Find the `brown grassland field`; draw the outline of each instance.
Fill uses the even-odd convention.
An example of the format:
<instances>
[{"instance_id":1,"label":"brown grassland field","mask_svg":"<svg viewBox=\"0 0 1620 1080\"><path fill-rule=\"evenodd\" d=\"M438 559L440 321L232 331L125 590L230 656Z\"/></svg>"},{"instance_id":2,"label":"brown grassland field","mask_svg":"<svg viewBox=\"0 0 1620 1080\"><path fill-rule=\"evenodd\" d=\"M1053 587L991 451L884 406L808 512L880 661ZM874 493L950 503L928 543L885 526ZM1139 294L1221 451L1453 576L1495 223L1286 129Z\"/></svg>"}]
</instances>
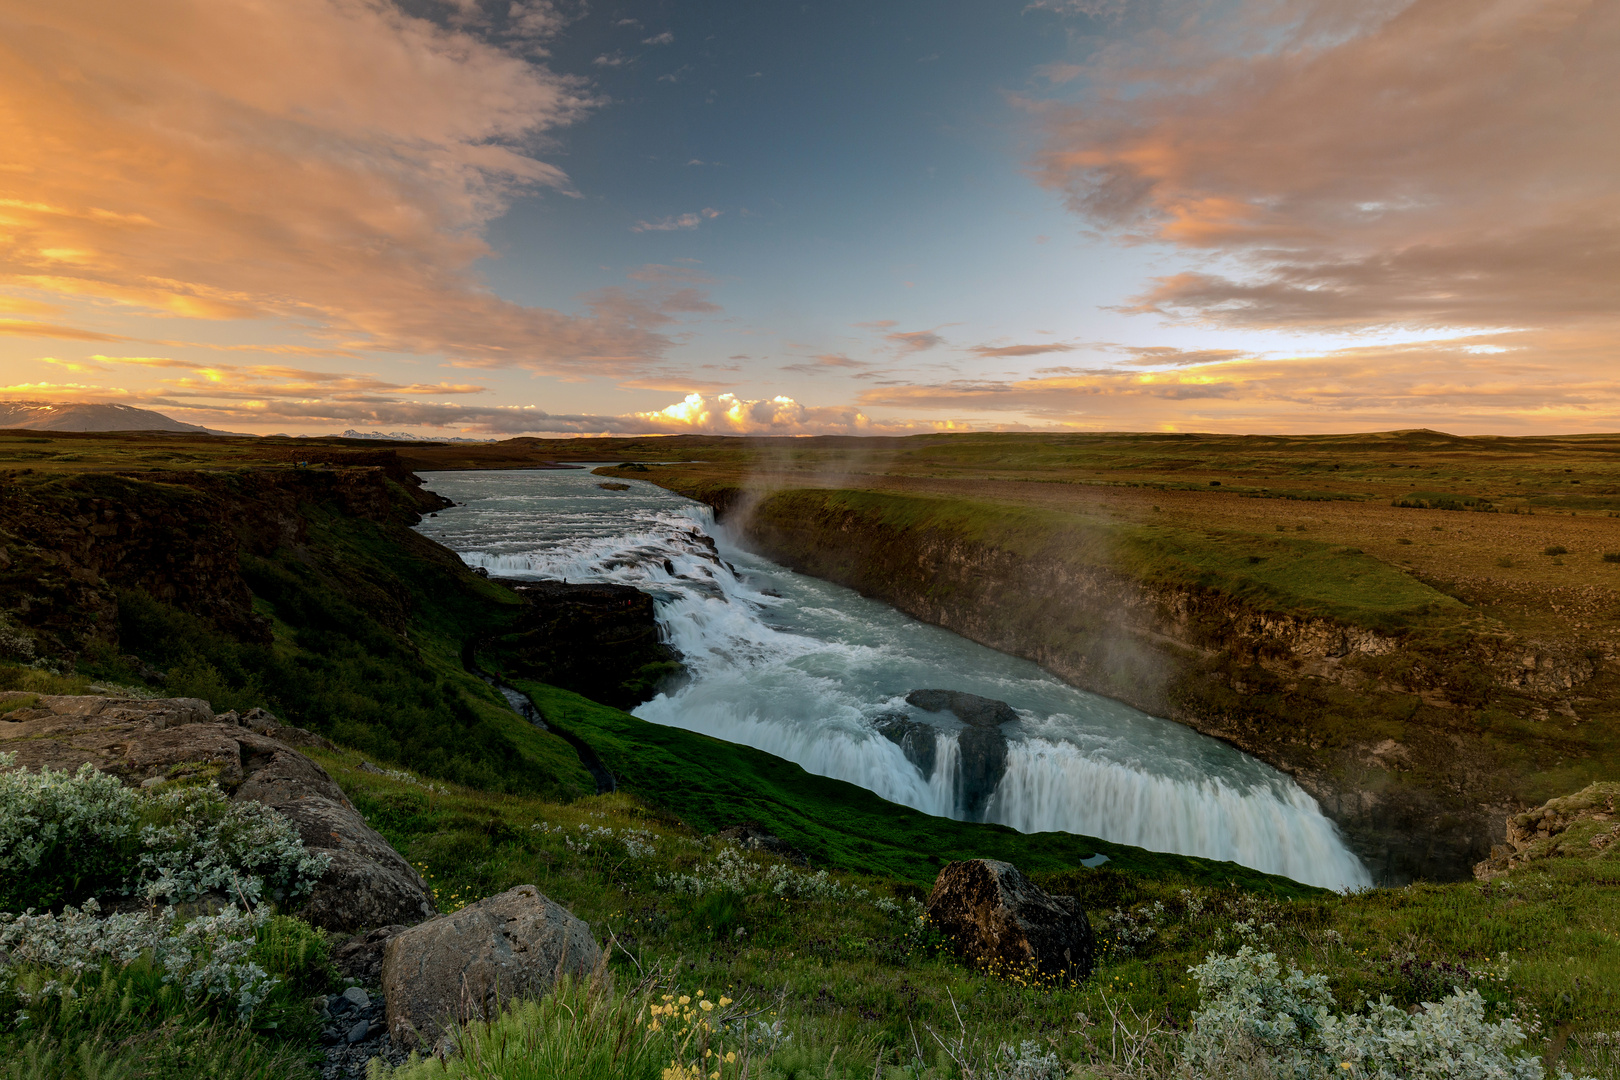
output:
<instances>
[{"instance_id":1,"label":"brown grassland field","mask_svg":"<svg viewBox=\"0 0 1620 1080\"><path fill-rule=\"evenodd\" d=\"M1170 1076L1120 1058L1116 1012L1171 1048L1199 1003L1187 969L1258 925L1265 948L1326 977L1346 1010L1385 995L1407 1010L1457 988L1480 989L1492 1009L1527 1022L1533 1052L1599 1078L1620 1076L1620 938L1614 784L1620 773L1620 436L1462 438L1426 431L1337 436L995 434L781 440L705 437L515 440L488 444L0 431L0 585L33 604L50 581L65 621L95 581L64 577L41 541L56 523L91 555L137 510L147 525L174 517L173 544L252 571L239 599L274 629L270 645L235 642L199 617L120 591L126 656L83 651L63 664L0 662L4 687L37 693L108 692L96 679L240 709L263 702L334 737L340 749L318 755L374 826L428 876L444 911L529 881L619 939L618 975L656 964L683 991L706 987L783 1010L798 1038L775 1058L767 1077L968 1076L916 1033L970 1031L987 1052L1031 1038L1095 1076ZM707 499L744 533L752 519L799 565L883 596L885 577L929 536L1006 556L981 565L1099 569L1147 589L1223 601L1280 625L1330 625L1397 644L1393 653L1288 666L1288 656L1223 656L1206 640L1176 708L1238 716L1220 734L1325 790L1365 790L1381 814L1337 816L1361 852L1403 830L1415 849L1430 829L1456 834L1446 875L1415 871L1343 897L1222 864L1113 847L1115 870L1070 866L1089 839L927 818L756 752L646 723L563 686L519 683L546 718L590 741L625 784L598 796L567 743L524 722L463 665L468 632L521 602L407 528L424 505L409 476L443 470L536 468L559 462L617 463L603 472ZM725 843L710 834L756 803L802 831L778 827L848 887L897 904L923 896L941 857L983 852L1025 863L1046 888L1080 896L1103 945L1096 975L1074 988L1033 987L966 968L927 933L872 906L825 897L789 902L759 890L694 899L670 893L665 874L706 874ZM1488 883L1468 876L1484 823L1584 788L1579 822ZM1065 626L1052 610L1085 605L1040 581L1004 591L1008 610L984 632ZM279 519L186 518L185 508L246 507L261 493L312 492L297 542L278 540ZM241 1034L203 1017L216 1042L317 1061L312 1027ZM25 1035L0 1032L0 1078L54 1075L23 1060ZM567 836L584 829L654 838L658 851L639 860L619 839L577 849ZM368 518L334 510L344 496L386 489L395 501ZM878 539L844 561L828 555L853 522ZM362 765L362 757L434 778L439 786ZM409 739L401 718L406 692L422 696ZM1512 671L1521 656L1540 657L1532 679ZM321 711L334 702L354 714L340 725ZM279 1067L230 1075L313 1075Z\"/></svg>"}]
</instances>

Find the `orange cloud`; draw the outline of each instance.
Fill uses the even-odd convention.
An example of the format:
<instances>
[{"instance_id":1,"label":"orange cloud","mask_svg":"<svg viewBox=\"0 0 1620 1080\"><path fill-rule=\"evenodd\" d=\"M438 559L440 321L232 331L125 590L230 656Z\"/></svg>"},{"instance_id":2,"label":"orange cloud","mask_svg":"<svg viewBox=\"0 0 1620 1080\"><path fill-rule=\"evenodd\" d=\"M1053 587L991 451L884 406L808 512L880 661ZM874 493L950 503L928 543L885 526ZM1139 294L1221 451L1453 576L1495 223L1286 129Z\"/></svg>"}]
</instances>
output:
<instances>
[{"instance_id":1,"label":"orange cloud","mask_svg":"<svg viewBox=\"0 0 1620 1080\"><path fill-rule=\"evenodd\" d=\"M1028 344L1004 346L993 346L983 345L971 347L968 351L983 357L1023 357L1058 352L1071 351L1079 347L1073 344L1055 343Z\"/></svg>"},{"instance_id":2,"label":"orange cloud","mask_svg":"<svg viewBox=\"0 0 1620 1080\"><path fill-rule=\"evenodd\" d=\"M1356 346L1315 355L1266 359L1211 351L1188 363L1147 350L1140 360L1163 369L1060 369L1044 377L1008 381L970 380L873 388L859 396L861 407L1013 413L1039 424L1104 429L1172 428L1217 431L1334 431L1426 425L1447 430L1564 432L1610 430L1620 425L1620 382L1613 376L1613 345L1606 333L1537 331L1486 335L1414 344Z\"/></svg>"},{"instance_id":3,"label":"orange cloud","mask_svg":"<svg viewBox=\"0 0 1620 1080\"><path fill-rule=\"evenodd\" d=\"M0 334L4 334L27 337L42 337L69 340L108 342L127 340L116 335L88 331L70 327L18 320L0 319Z\"/></svg>"},{"instance_id":4,"label":"orange cloud","mask_svg":"<svg viewBox=\"0 0 1620 1080\"><path fill-rule=\"evenodd\" d=\"M1241 20L1180 19L1194 7L1171 3L1166 19L1135 42L1101 53L1090 72L1095 101L1047 110L1048 139L1037 174L1092 223L1129 240L1157 241L1227 258L1158 279L1128 309L1240 326L1345 329L1384 325L1476 328L1613 324L1620 287L1620 114L1613 97L1615 56L1620 55L1620 5L1582 0L1412 0L1348 5L1335 0L1248 3Z\"/></svg>"},{"instance_id":5,"label":"orange cloud","mask_svg":"<svg viewBox=\"0 0 1620 1080\"><path fill-rule=\"evenodd\" d=\"M549 4L515 5L501 26L481 26L472 9L449 29L368 0L158 0L136 5L107 0L0 0L0 130L8 165L0 174L0 287L111 302L137 310L206 319L272 318L315 330L338 346L453 355L488 365L520 365L547 371L630 372L664 352L671 313L655 298L574 315L506 302L488 290L471 267L490 252L481 231L521 191L570 192L565 174L533 155L550 130L574 121L594 104L578 81L548 71L503 46L526 49L554 22ZM0 331L96 340L113 337L8 320Z\"/></svg>"}]
</instances>

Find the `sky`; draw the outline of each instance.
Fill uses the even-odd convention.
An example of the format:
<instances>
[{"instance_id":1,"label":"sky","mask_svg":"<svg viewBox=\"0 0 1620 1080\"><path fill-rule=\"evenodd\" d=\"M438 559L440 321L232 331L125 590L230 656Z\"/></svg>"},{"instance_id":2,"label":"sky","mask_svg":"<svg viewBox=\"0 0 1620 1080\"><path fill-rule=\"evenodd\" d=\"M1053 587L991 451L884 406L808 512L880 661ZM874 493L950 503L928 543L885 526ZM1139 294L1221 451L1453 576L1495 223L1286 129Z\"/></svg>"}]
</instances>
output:
<instances>
[{"instance_id":1,"label":"sky","mask_svg":"<svg viewBox=\"0 0 1620 1080\"><path fill-rule=\"evenodd\" d=\"M597 433L884 434L985 430L1356 431L1427 427L1460 433L1612 432L1620 423L1620 3L1595 0L887 0L883 2L486 0L0 0L0 399L124 402L225 431L318 434L353 429L474 438Z\"/></svg>"}]
</instances>

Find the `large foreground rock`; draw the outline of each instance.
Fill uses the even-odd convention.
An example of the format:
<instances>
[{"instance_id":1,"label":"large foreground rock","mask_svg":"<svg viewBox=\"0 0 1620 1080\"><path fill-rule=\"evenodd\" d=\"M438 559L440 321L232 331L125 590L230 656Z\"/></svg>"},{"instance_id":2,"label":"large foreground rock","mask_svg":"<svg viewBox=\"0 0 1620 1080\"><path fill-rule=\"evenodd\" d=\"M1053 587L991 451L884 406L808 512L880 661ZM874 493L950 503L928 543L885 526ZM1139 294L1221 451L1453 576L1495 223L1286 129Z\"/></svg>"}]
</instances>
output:
<instances>
[{"instance_id":1,"label":"large foreground rock","mask_svg":"<svg viewBox=\"0 0 1620 1080\"><path fill-rule=\"evenodd\" d=\"M135 699L89 696L45 696L0 692L0 703L23 701L22 706L0 714L0 752L17 753L16 766L73 771L86 762L134 787L183 776L212 778L234 800L252 799L275 808L293 823L309 850L330 856L331 865L299 914L318 927L351 932L385 925L420 922L436 912L429 889L417 873L361 816L324 769L296 749L295 745L332 745L311 732L277 723L272 715L256 708L240 718L234 711L215 717L207 702L197 699Z\"/></svg>"},{"instance_id":2,"label":"large foreground rock","mask_svg":"<svg viewBox=\"0 0 1620 1080\"><path fill-rule=\"evenodd\" d=\"M1000 726L1018 720L1017 714L1006 702L957 691L919 688L906 697L907 703L930 712L949 711L966 725L958 737L959 758L958 799L961 810L970 817L981 816L989 799L1005 773L1007 761L1007 740Z\"/></svg>"},{"instance_id":3,"label":"large foreground rock","mask_svg":"<svg viewBox=\"0 0 1620 1080\"><path fill-rule=\"evenodd\" d=\"M601 952L587 924L528 885L524 885L409 929L390 939L384 949L381 986L387 1002L387 1022L392 1039L404 1046L434 1046L451 1024L492 1017L504 1002L516 997L544 994L564 975L579 977L589 973L601 960Z\"/></svg>"},{"instance_id":4,"label":"large foreground rock","mask_svg":"<svg viewBox=\"0 0 1620 1080\"><path fill-rule=\"evenodd\" d=\"M1091 973L1095 957L1095 940L1086 915L1075 898L1045 894L1011 863L988 860L949 863L940 873L925 905L929 921L952 942L958 954L978 967L1004 974L1064 981L1083 979Z\"/></svg>"}]
</instances>

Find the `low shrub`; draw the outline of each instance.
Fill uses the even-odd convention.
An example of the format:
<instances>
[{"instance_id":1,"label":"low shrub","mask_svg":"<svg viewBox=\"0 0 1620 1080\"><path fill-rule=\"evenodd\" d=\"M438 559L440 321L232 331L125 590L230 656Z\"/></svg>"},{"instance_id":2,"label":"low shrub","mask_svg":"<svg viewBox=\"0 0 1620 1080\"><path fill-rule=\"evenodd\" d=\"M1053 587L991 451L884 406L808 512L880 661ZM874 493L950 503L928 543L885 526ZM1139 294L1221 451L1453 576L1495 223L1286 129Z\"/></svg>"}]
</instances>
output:
<instances>
[{"instance_id":1,"label":"low shrub","mask_svg":"<svg viewBox=\"0 0 1620 1080\"><path fill-rule=\"evenodd\" d=\"M1544 548L1542 553L1547 556L1561 556L1568 553L1568 549L1561 545L1549 545Z\"/></svg>"},{"instance_id":2,"label":"low shrub","mask_svg":"<svg viewBox=\"0 0 1620 1080\"><path fill-rule=\"evenodd\" d=\"M1620 563L1620 552L1607 552L1602 555L1602 561L1609 563Z\"/></svg>"},{"instance_id":3,"label":"low shrub","mask_svg":"<svg viewBox=\"0 0 1620 1080\"><path fill-rule=\"evenodd\" d=\"M46 769L0 772L0 910L46 909L99 896L137 896L153 904L187 903L213 892L254 905L265 899L286 902L307 893L329 866L329 857L306 852L296 828L274 809L252 801L232 803L214 786L135 791L86 764L73 774ZM15 755L0 754L0 768L14 764Z\"/></svg>"},{"instance_id":4,"label":"low shrub","mask_svg":"<svg viewBox=\"0 0 1620 1080\"><path fill-rule=\"evenodd\" d=\"M1527 1032L1511 1017L1491 1023L1481 994L1474 990L1458 991L1409 1013L1384 997L1355 1013L1338 1013L1323 975L1306 975L1290 963L1284 973L1275 954L1244 945L1235 955L1213 955L1192 969L1203 1002L1181 1044L1182 1066L1198 1076L1259 1075L1297 1078L1339 1076L1354 1080L1366 1077L1403 1077L1442 1080L1541 1080L1545 1072L1541 1060L1523 1046Z\"/></svg>"},{"instance_id":5,"label":"low shrub","mask_svg":"<svg viewBox=\"0 0 1620 1080\"><path fill-rule=\"evenodd\" d=\"M263 913L243 912L229 905L216 915L199 915L179 923L171 909L100 916L100 906L92 899L81 908L65 907L60 914L0 914L0 953L7 955L7 964L0 971L0 990L15 997L23 1007L47 1006L54 1000L71 1000L79 995L78 984L90 972L110 973L141 961L163 971L163 984L177 986L188 1002L228 1002L245 1021L273 988L276 979L248 957L268 916Z\"/></svg>"},{"instance_id":6,"label":"low shrub","mask_svg":"<svg viewBox=\"0 0 1620 1080\"><path fill-rule=\"evenodd\" d=\"M0 909L47 907L122 887L134 873L138 858L139 797L113 777L96 771L87 764L71 775L64 772L19 770L0 774ZM0 754L0 769L14 764L16 754Z\"/></svg>"}]
</instances>

